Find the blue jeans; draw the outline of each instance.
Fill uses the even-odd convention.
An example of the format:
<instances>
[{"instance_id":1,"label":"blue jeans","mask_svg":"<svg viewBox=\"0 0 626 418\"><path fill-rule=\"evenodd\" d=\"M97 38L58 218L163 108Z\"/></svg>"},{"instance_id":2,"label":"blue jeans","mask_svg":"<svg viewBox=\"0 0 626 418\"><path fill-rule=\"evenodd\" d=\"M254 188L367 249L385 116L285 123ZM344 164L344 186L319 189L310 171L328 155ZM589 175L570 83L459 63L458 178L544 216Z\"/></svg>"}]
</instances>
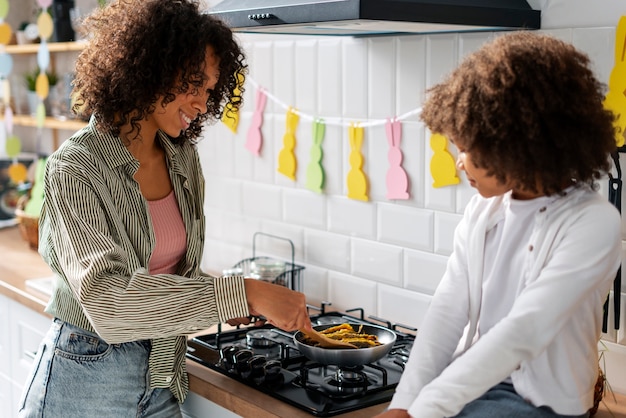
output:
<instances>
[{"instance_id":1,"label":"blue jeans","mask_svg":"<svg viewBox=\"0 0 626 418\"><path fill-rule=\"evenodd\" d=\"M150 353L150 341L139 341L120 344L108 344L97 335L55 318L50 329L41 344L33 365L33 369L24 389L18 417L23 418L47 417L54 418L74 417L89 418L114 417L125 418L182 418L179 404L168 389L150 389L149 384L148 358Z\"/></svg>"},{"instance_id":2,"label":"blue jeans","mask_svg":"<svg viewBox=\"0 0 626 418\"><path fill-rule=\"evenodd\" d=\"M576 416L562 415L556 414L550 407L536 407L527 402L515 392L513 385L506 383L500 383L492 388L479 398L467 404L461 412L453 418L562 418L588 418L588 413Z\"/></svg>"}]
</instances>

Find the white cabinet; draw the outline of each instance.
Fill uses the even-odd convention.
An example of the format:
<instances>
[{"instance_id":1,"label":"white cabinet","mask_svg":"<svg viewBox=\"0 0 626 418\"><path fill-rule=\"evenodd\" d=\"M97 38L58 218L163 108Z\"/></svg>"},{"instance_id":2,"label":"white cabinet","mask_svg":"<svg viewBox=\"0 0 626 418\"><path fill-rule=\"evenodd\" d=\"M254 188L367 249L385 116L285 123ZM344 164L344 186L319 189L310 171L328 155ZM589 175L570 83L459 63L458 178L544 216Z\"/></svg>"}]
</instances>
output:
<instances>
[{"instance_id":1,"label":"white cabinet","mask_svg":"<svg viewBox=\"0 0 626 418\"><path fill-rule=\"evenodd\" d=\"M230 411L215 403L210 401L195 393L190 392L182 406L182 413L184 418L240 418L240 416Z\"/></svg>"},{"instance_id":2,"label":"white cabinet","mask_svg":"<svg viewBox=\"0 0 626 418\"><path fill-rule=\"evenodd\" d=\"M41 341L51 325L51 319L22 305L3 295L0 296L0 417L13 418L17 416L17 410L23 387L31 369L33 359Z\"/></svg>"}]
</instances>

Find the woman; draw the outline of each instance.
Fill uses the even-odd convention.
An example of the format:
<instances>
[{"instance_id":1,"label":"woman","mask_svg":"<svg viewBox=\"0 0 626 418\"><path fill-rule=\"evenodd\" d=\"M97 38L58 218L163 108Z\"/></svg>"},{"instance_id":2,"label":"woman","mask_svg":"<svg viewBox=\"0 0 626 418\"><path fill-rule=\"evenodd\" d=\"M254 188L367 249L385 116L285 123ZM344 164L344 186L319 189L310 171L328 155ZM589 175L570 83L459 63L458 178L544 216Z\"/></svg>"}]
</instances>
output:
<instances>
[{"instance_id":1,"label":"woman","mask_svg":"<svg viewBox=\"0 0 626 418\"><path fill-rule=\"evenodd\" d=\"M196 0L118 0L95 12L84 21L90 40L76 62L75 109L92 116L87 127L73 135L48 159L45 176L45 200L40 220L40 252L57 277L57 285L46 311L55 318L35 361L32 377L26 386L19 416L82 417L122 416L180 417L179 403L184 401L188 388L185 367L186 335L225 321L238 322L250 315L263 316L276 326L289 330L310 327L304 295L280 286L241 277L212 277L200 271L204 234L204 186L197 150L194 144L207 120L219 120L227 102L237 109L242 99L234 93L238 74L245 71L242 53L226 25L201 12Z\"/></svg>"},{"instance_id":2,"label":"woman","mask_svg":"<svg viewBox=\"0 0 626 418\"><path fill-rule=\"evenodd\" d=\"M610 153L615 151L613 115L603 108L603 87L593 75L588 57L566 43L540 33L518 32L499 36L466 58L444 82L433 87L420 115L430 130L446 135L458 148L457 165L478 192L471 200L455 233L454 250L417 335L415 344L391 405L380 417L463 418L586 416L594 398L594 385L598 376L598 342L601 332L602 308L621 259L620 219L618 211L596 191L596 183L610 168Z\"/></svg>"}]
</instances>

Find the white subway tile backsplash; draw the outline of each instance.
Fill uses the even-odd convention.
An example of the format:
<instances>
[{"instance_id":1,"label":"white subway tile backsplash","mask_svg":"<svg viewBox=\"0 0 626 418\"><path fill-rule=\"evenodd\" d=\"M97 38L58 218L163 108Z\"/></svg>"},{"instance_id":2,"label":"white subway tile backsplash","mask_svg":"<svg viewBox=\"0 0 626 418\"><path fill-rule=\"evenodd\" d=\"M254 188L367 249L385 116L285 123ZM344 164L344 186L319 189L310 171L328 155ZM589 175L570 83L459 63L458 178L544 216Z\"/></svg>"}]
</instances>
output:
<instances>
[{"instance_id":1,"label":"white subway tile backsplash","mask_svg":"<svg viewBox=\"0 0 626 418\"><path fill-rule=\"evenodd\" d=\"M458 224L462 220L462 215L451 214L442 212L437 212L435 215L435 253L445 255L450 255L453 250L454 232Z\"/></svg>"},{"instance_id":2,"label":"white subway tile backsplash","mask_svg":"<svg viewBox=\"0 0 626 418\"><path fill-rule=\"evenodd\" d=\"M428 88L440 82L454 69L458 62L458 34L443 34L431 35L426 37L426 52L427 56L426 71L426 87Z\"/></svg>"},{"instance_id":3,"label":"white subway tile backsplash","mask_svg":"<svg viewBox=\"0 0 626 418\"><path fill-rule=\"evenodd\" d=\"M395 91L396 93L396 68L393 64L396 59L396 43L394 37L374 37L368 39L368 90L369 104L368 115L369 119L383 119L395 116L396 112L395 106L396 102Z\"/></svg>"},{"instance_id":4,"label":"white subway tile backsplash","mask_svg":"<svg viewBox=\"0 0 626 418\"><path fill-rule=\"evenodd\" d=\"M321 302L325 302L329 300L328 295L328 269L319 268L314 266L305 266L305 270L302 272L303 280L303 293L305 293L307 298L307 303L316 306L320 306Z\"/></svg>"},{"instance_id":5,"label":"white subway tile backsplash","mask_svg":"<svg viewBox=\"0 0 626 418\"><path fill-rule=\"evenodd\" d=\"M463 33L458 35L459 41L459 46L458 51L459 55L458 60L459 62L466 56L470 54L480 48L485 42L489 40L493 37L493 33L482 33Z\"/></svg>"},{"instance_id":6,"label":"white subway tile backsplash","mask_svg":"<svg viewBox=\"0 0 626 418\"><path fill-rule=\"evenodd\" d=\"M309 114L317 114L317 101L319 88L318 71L318 42L313 39L302 41L297 43L297 48L295 48L295 102L299 111Z\"/></svg>"},{"instance_id":7,"label":"white subway tile backsplash","mask_svg":"<svg viewBox=\"0 0 626 418\"><path fill-rule=\"evenodd\" d=\"M306 263L320 266L346 273L350 271L350 238L344 235L334 234L312 230L305 230L305 259Z\"/></svg>"},{"instance_id":8,"label":"white subway tile backsplash","mask_svg":"<svg viewBox=\"0 0 626 418\"><path fill-rule=\"evenodd\" d=\"M369 240L353 239L351 249L352 273L357 276L371 279L379 282L383 282L400 286L402 285L402 269L403 251L402 247L379 243Z\"/></svg>"},{"instance_id":9,"label":"white subway tile backsplash","mask_svg":"<svg viewBox=\"0 0 626 418\"><path fill-rule=\"evenodd\" d=\"M222 140L232 142L233 148L234 149L233 154L235 164L233 164L234 176L239 179L251 181L255 179L255 161L258 157L254 155L245 147L246 137L241 138L231 134L233 136L221 138ZM252 113L240 112L238 124L236 128L238 133L248 132L252 119Z\"/></svg>"},{"instance_id":10,"label":"white subway tile backsplash","mask_svg":"<svg viewBox=\"0 0 626 418\"><path fill-rule=\"evenodd\" d=\"M448 186L437 188L432 187L433 180L429 168L426 176L425 193L425 207L432 210L447 212L456 212L457 207L456 200L457 186ZM432 156L432 153L428 151L429 161Z\"/></svg>"},{"instance_id":11,"label":"white subway tile backsplash","mask_svg":"<svg viewBox=\"0 0 626 418\"><path fill-rule=\"evenodd\" d=\"M304 229L300 226L279 222L265 220L257 232L261 232L255 238L257 244L256 249L258 253L268 253L286 260L291 258L293 252L295 261L301 263L304 258ZM290 245L293 244L293 251Z\"/></svg>"},{"instance_id":12,"label":"white subway tile backsplash","mask_svg":"<svg viewBox=\"0 0 626 418\"><path fill-rule=\"evenodd\" d=\"M330 231L343 234L371 238L375 238L376 234L376 205L339 196L332 196L327 199L328 205L328 216L329 222L328 226Z\"/></svg>"},{"instance_id":13,"label":"white subway tile backsplash","mask_svg":"<svg viewBox=\"0 0 626 418\"><path fill-rule=\"evenodd\" d=\"M215 173L218 173L222 176L232 177L235 172L235 168L234 161L236 161L235 154L235 145L237 141L234 140L232 132L222 123L217 123L205 131L210 131L210 140L213 142L211 152L214 153L211 157L211 166ZM200 144L201 144L206 141L201 141Z\"/></svg>"},{"instance_id":14,"label":"white subway tile backsplash","mask_svg":"<svg viewBox=\"0 0 626 418\"><path fill-rule=\"evenodd\" d=\"M327 224L326 199L322 196L314 192L307 190L294 190L288 189L283 192L284 202L284 221L293 224L301 225L319 229L326 229Z\"/></svg>"},{"instance_id":15,"label":"white subway tile backsplash","mask_svg":"<svg viewBox=\"0 0 626 418\"><path fill-rule=\"evenodd\" d=\"M197 145L199 155L199 159L202 167L203 174L206 176L213 174L218 174L217 163L219 156L217 150L217 138L214 130L209 127L204 129L202 139L201 137Z\"/></svg>"},{"instance_id":16,"label":"white subway tile backsplash","mask_svg":"<svg viewBox=\"0 0 626 418\"><path fill-rule=\"evenodd\" d=\"M282 219L282 190L276 186L248 183L244 183L242 189L243 195L242 202L243 214L254 217L259 217L274 220L278 220Z\"/></svg>"},{"instance_id":17,"label":"white subway tile backsplash","mask_svg":"<svg viewBox=\"0 0 626 418\"><path fill-rule=\"evenodd\" d=\"M382 241L403 246L407 248L417 249L427 251L432 251L434 247L434 212L429 210L419 209L387 203L378 203L378 231L377 238Z\"/></svg>"},{"instance_id":18,"label":"white subway tile backsplash","mask_svg":"<svg viewBox=\"0 0 626 418\"><path fill-rule=\"evenodd\" d=\"M222 271L233 266L243 259L248 257L243 248L239 245L227 244L222 241L217 240L207 239L205 243L204 253L201 265L202 270L210 274L221 275Z\"/></svg>"},{"instance_id":19,"label":"white subway tile backsplash","mask_svg":"<svg viewBox=\"0 0 626 418\"><path fill-rule=\"evenodd\" d=\"M208 239L212 239L221 240L228 236L227 231L225 231L225 224L222 211L208 207L207 207L205 203L205 225L206 235Z\"/></svg>"},{"instance_id":20,"label":"white subway tile backsplash","mask_svg":"<svg viewBox=\"0 0 626 418\"><path fill-rule=\"evenodd\" d=\"M418 329L424 317L430 303L431 297L418 292L411 291L393 286L389 286L384 284L378 284L378 309L377 316L389 321Z\"/></svg>"},{"instance_id":21,"label":"white subway tile backsplash","mask_svg":"<svg viewBox=\"0 0 626 418\"><path fill-rule=\"evenodd\" d=\"M329 272L329 300L332 304L330 310L345 311L349 309L362 308L366 314L376 312L376 298L377 286L376 282L364 279L357 278L349 275L333 272Z\"/></svg>"},{"instance_id":22,"label":"white subway tile backsplash","mask_svg":"<svg viewBox=\"0 0 626 418\"><path fill-rule=\"evenodd\" d=\"M423 36L403 36L396 38L397 52L395 59L396 68L395 69L397 82L395 86L396 96L396 111L399 115L417 108L424 98L426 81L426 38ZM409 121L418 121L418 115L414 115L404 120Z\"/></svg>"},{"instance_id":23,"label":"white subway tile backsplash","mask_svg":"<svg viewBox=\"0 0 626 418\"><path fill-rule=\"evenodd\" d=\"M445 272L448 257L443 255L434 254L430 252L414 251L406 249L404 252L404 287L422 293L429 295L433 295Z\"/></svg>"},{"instance_id":24,"label":"white subway tile backsplash","mask_svg":"<svg viewBox=\"0 0 626 418\"><path fill-rule=\"evenodd\" d=\"M221 239L226 242L233 243L246 248L251 255L251 251L253 234L261 229L262 225L262 221L258 218L237 214L222 212L221 218L223 235Z\"/></svg>"},{"instance_id":25,"label":"white subway tile backsplash","mask_svg":"<svg viewBox=\"0 0 626 418\"><path fill-rule=\"evenodd\" d=\"M579 49L586 53L590 58L592 62L595 75L601 80L608 82L610 75L615 63L615 52L614 48L615 40L615 28L577 28L572 31L572 43ZM618 62L621 62L621 52L618 58Z\"/></svg>"},{"instance_id":26,"label":"white subway tile backsplash","mask_svg":"<svg viewBox=\"0 0 626 418\"><path fill-rule=\"evenodd\" d=\"M301 81L297 77L295 62L295 41L291 39L278 40L273 43L273 62L272 67L273 87L272 91L275 96L288 105L295 107L295 85L297 81Z\"/></svg>"},{"instance_id":27,"label":"white subway tile backsplash","mask_svg":"<svg viewBox=\"0 0 626 418\"><path fill-rule=\"evenodd\" d=\"M318 49L317 76L316 80L319 87L317 94L318 108L313 116L318 117L338 117L341 113L343 102L343 94L344 89L342 51L342 44L340 39L336 38L327 38L319 41ZM308 82L310 81L299 78L299 82ZM357 95L363 92L356 92Z\"/></svg>"},{"instance_id":28,"label":"white subway tile backsplash","mask_svg":"<svg viewBox=\"0 0 626 418\"><path fill-rule=\"evenodd\" d=\"M215 176L210 176L205 179L205 206L232 212L233 213L241 213L242 209L242 183L241 181L229 178L222 178Z\"/></svg>"},{"instance_id":29,"label":"white subway tile backsplash","mask_svg":"<svg viewBox=\"0 0 626 418\"><path fill-rule=\"evenodd\" d=\"M251 78L264 88L271 92L274 92L274 58L273 60L274 52L273 42L269 41L257 41L251 44L251 48L246 51L250 59L249 73ZM269 99L266 108L266 113L275 113L281 108ZM248 92L252 93L251 85L248 83ZM248 111L253 111L254 107L247 106ZM249 96L247 104L253 103L253 98L251 101Z\"/></svg>"},{"instance_id":30,"label":"white subway tile backsplash","mask_svg":"<svg viewBox=\"0 0 626 418\"><path fill-rule=\"evenodd\" d=\"M342 84L337 92L341 94L341 99L337 102L342 106L333 113L337 115L341 114L348 122L362 122L367 118L368 112L368 47L367 40L360 38L350 38L343 41L342 50ZM328 111L332 112L331 108Z\"/></svg>"}]
</instances>

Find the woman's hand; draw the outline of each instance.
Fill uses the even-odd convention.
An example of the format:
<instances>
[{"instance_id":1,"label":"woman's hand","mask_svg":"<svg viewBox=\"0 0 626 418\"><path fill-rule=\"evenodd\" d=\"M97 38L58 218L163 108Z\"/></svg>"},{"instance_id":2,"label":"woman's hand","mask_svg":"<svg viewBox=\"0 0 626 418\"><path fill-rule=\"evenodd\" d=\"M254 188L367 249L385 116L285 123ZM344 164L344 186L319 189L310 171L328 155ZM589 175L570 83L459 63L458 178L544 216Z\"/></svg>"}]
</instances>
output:
<instances>
[{"instance_id":1,"label":"woman's hand","mask_svg":"<svg viewBox=\"0 0 626 418\"><path fill-rule=\"evenodd\" d=\"M410 415L409 415L407 410L401 409L390 409L374 417L377 418L410 418Z\"/></svg>"},{"instance_id":2,"label":"woman's hand","mask_svg":"<svg viewBox=\"0 0 626 418\"><path fill-rule=\"evenodd\" d=\"M250 317L242 317L232 318L226 321L228 324L232 326L247 325L251 324L254 319L254 326L262 326L266 321L263 319L259 319L252 316L248 316Z\"/></svg>"},{"instance_id":3,"label":"woman's hand","mask_svg":"<svg viewBox=\"0 0 626 418\"><path fill-rule=\"evenodd\" d=\"M256 316L262 316L266 318L267 322L281 329L288 331L292 331L304 328L310 330L311 326L309 315L306 306L306 300L304 294L289 289L283 286L273 284L259 280L251 279L245 279L245 287L249 310L251 315Z\"/></svg>"}]
</instances>

